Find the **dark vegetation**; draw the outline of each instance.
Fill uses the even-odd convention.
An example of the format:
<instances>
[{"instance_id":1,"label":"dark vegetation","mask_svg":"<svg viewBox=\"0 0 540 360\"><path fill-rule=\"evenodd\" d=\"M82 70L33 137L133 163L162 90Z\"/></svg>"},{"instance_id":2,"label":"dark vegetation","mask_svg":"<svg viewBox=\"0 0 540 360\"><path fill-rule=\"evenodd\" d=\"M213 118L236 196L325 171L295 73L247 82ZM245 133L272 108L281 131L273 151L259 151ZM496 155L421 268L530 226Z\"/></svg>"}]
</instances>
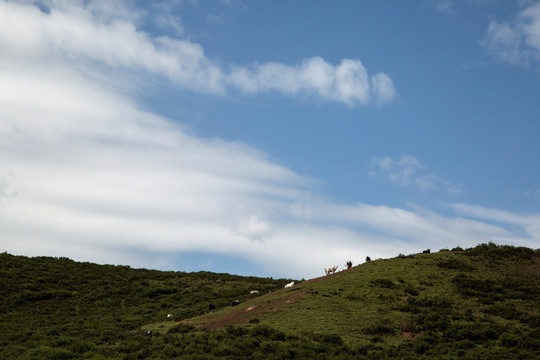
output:
<instances>
[{"instance_id":1,"label":"dark vegetation","mask_svg":"<svg viewBox=\"0 0 540 360\"><path fill-rule=\"evenodd\" d=\"M280 289L289 281L235 276L226 274L165 272L75 262L62 258L29 258L0 253L0 358L11 359L214 359L362 359L421 358L458 359L525 359L540 358L540 251L520 247L498 246L491 243L464 250L460 248L426 254L403 255L393 259L372 261L337 274L299 283L289 290L267 291ZM205 330L206 325L227 318L234 319L213 330ZM209 313L208 305L215 302L217 310ZM273 310L246 313L249 308ZM240 306L230 307L231 300L240 300ZM261 296L248 294L250 290L259 290ZM167 313L173 314L174 321L166 321Z\"/></svg>"},{"instance_id":2,"label":"dark vegetation","mask_svg":"<svg viewBox=\"0 0 540 360\"><path fill-rule=\"evenodd\" d=\"M283 287L290 280L277 280L253 277L245 277L206 272L190 273L135 269L125 266L98 265L89 263L78 263L66 258L34 257L30 258L2 253L0 257L0 359L16 359L129 358L134 354L139 357L153 347L152 340L145 336L140 326L166 319L167 314L172 314L174 319L184 319L208 312L208 303L215 303L217 308L228 306L234 300L245 301L249 297L249 291L255 289L265 292Z\"/></svg>"}]
</instances>

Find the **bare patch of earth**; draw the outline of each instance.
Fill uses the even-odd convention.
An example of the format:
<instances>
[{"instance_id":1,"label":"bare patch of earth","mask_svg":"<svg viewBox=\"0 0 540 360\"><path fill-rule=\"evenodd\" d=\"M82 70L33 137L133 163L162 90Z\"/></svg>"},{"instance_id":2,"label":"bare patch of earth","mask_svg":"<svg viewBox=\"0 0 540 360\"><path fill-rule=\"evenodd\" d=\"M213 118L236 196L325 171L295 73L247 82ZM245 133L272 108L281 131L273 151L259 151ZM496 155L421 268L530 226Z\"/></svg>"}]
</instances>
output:
<instances>
[{"instance_id":1,"label":"bare patch of earth","mask_svg":"<svg viewBox=\"0 0 540 360\"><path fill-rule=\"evenodd\" d=\"M293 292L289 295L275 300L258 304L247 308L243 308L230 314L228 314L207 324L200 326L200 328L213 330L222 328L228 325L243 323L246 323L253 319L257 319L262 315L277 312L279 308L289 306L295 302L297 298L304 296L310 291L302 290L304 291L299 291Z\"/></svg>"},{"instance_id":2,"label":"bare patch of earth","mask_svg":"<svg viewBox=\"0 0 540 360\"><path fill-rule=\"evenodd\" d=\"M402 335L404 339L409 340L413 340L417 338L420 335L415 333L409 332L403 332Z\"/></svg>"}]
</instances>

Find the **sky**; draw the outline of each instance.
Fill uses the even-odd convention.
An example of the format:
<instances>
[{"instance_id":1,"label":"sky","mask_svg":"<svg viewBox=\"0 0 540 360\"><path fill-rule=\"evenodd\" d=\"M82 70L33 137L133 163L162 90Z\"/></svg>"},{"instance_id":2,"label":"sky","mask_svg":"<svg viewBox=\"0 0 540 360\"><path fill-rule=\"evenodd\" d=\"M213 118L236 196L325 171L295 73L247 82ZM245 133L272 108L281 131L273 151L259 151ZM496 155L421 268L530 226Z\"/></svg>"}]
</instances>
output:
<instances>
[{"instance_id":1,"label":"sky","mask_svg":"<svg viewBox=\"0 0 540 360\"><path fill-rule=\"evenodd\" d=\"M324 267L363 263L367 255L374 259L441 249L466 248L489 242L539 249L540 245L540 1L470 0L358 1L218 1L0 0L0 250L19 255L68 257L80 261L179 271L208 271L268 277L311 278L324 275Z\"/></svg>"}]
</instances>

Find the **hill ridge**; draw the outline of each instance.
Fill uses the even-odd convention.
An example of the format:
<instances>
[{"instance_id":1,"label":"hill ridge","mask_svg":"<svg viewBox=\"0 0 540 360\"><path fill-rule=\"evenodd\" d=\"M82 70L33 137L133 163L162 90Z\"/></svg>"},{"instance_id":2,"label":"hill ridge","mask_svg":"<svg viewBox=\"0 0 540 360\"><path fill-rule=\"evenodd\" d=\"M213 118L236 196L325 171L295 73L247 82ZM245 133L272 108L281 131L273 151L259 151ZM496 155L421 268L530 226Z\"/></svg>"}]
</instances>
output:
<instances>
[{"instance_id":1,"label":"hill ridge","mask_svg":"<svg viewBox=\"0 0 540 360\"><path fill-rule=\"evenodd\" d=\"M458 248L426 254L400 255L396 258L374 260L335 274L298 282L290 289L282 289L291 279L270 279L203 272L198 273L164 272L118 266L77 263L65 258L29 258L0 254L0 285L4 296L0 304L0 358L51 359L93 358L97 359L164 358L182 357L187 359L238 358L431 358L531 358L540 357L540 251L520 247L500 246L491 243L464 250ZM218 310L210 311L207 305L214 302ZM240 305L232 307L230 301L240 299ZM168 313L174 315L171 322L166 317ZM250 290L259 290L259 294L250 294Z\"/></svg>"}]
</instances>

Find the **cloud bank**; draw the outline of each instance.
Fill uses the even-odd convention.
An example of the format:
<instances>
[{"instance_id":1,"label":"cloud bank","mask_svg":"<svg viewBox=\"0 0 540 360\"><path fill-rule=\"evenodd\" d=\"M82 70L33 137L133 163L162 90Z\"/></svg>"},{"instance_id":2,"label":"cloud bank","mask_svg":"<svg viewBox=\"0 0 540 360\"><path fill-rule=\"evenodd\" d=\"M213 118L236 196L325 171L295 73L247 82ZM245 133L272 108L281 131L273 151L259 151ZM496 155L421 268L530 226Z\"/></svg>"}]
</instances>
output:
<instances>
[{"instance_id":1,"label":"cloud bank","mask_svg":"<svg viewBox=\"0 0 540 360\"><path fill-rule=\"evenodd\" d=\"M256 265L260 275L305 278L322 275L323 267L361 261L368 255L375 258L415 252L422 249L475 245L480 242L494 241L535 246L539 241L538 228L530 225L535 218L501 216L489 209L455 206L457 216L446 217L416 206L405 209L359 203L347 205L324 197L307 178L277 164L256 149L241 144L194 136L173 121L140 109L130 94L132 83L116 86L131 71L143 71L143 77L167 76L179 86L202 92L219 93L229 91L229 83L243 72L243 78L254 82L234 85L249 94L273 90L288 95L309 94L352 105L391 98L392 81L382 74L369 77L359 62L347 59L335 67L318 58L309 59L298 66L269 64L225 72L207 59L199 45L168 38L154 38L135 29L138 13L129 9L115 9L119 16L112 16L109 2L89 2L83 7L67 2L50 2L47 11L32 5L0 1L0 241L1 250L17 254L66 256L79 260L166 269L186 270L176 261L178 254L198 253L241 258ZM286 73L283 80L295 78L282 89L268 77L276 72L275 66ZM413 157L390 161L395 167L410 166L414 171L419 166ZM411 180L402 169L398 181ZM190 270L217 270L202 266Z\"/></svg>"},{"instance_id":2,"label":"cloud bank","mask_svg":"<svg viewBox=\"0 0 540 360\"><path fill-rule=\"evenodd\" d=\"M383 72L370 76L359 59L343 59L339 65L332 65L319 57L308 58L298 65L289 65L271 62L244 67L231 64L225 68L218 65L207 57L201 45L185 40L162 36L154 36L137 28L136 19L141 16L127 6L114 5L101 1L91 1L84 4L60 1L41 1L46 11L36 6L1 1L0 6L0 21L3 25L0 31L0 42L15 58L33 55L51 61L62 61L94 67L98 64L102 71L114 72L119 70L131 72L143 72L151 76L159 76L169 80L178 86L197 92L221 95L236 91L246 94L255 94L267 92L276 92L286 96L306 96L328 101L343 103L352 107L374 103L378 104L389 102L396 97L395 86L390 78ZM173 27L179 32L183 31L178 18L165 17L162 13L155 19L157 27Z\"/></svg>"}]
</instances>

